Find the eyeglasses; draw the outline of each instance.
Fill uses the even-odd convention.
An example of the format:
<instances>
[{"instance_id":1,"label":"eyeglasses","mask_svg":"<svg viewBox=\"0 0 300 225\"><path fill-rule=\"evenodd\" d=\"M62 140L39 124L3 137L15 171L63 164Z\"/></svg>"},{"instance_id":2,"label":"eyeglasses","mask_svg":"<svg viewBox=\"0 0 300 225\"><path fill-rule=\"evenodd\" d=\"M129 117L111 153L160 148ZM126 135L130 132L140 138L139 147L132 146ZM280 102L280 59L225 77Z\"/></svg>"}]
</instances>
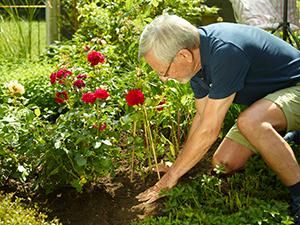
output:
<instances>
[{"instance_id":1,"label":"eyeglasses","mask_svg":"<svg viewBox=\"0 0 300 225\"><path fill-rule=\"evenodd\" d=\"M164 77L164 78L168 77L168 73L170 69L175 57L173 57L166 70L164 74L163 75L159 75L160 77Z\"/></svg>"},{"instance_id":2,"label":"eyeglasses","mask_svg":"<svg viewBox=\"0 0 300 225\"><path fill-rule=\"evenodd\" d=\"M169 76L168 74L172 64L173 64L175 58L176 58L178 51L176 54L171 60L164 74L162 75L163 74L159 74L158 73L159 77L165 78L168 78ZM194 55L192 51L190 49L186 48L187 51L189 51L193 58L194 61Z\"/></svg>"}]
</instances>

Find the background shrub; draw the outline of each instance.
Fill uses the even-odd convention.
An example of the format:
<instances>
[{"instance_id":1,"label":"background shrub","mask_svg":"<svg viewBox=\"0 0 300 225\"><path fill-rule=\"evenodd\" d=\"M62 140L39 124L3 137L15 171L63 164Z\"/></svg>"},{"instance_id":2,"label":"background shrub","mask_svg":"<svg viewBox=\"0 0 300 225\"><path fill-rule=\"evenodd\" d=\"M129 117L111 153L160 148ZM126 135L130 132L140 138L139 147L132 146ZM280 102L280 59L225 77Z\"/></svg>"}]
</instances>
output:
<instances>
[{"instance_id":1,"label":"background shrub","mask_svg":"<svg viewBox=\"0 0 300 225\"><path fill-rule=\"evenodd\" d=\"M39 211L37 207L33 208L30 208L23 203L21 198L16 198L11 194L6 194L0 193L0 224L11 225L22 225L26 224L37 225L61 225L58 220L55 219L50 221L49 220L45 214L40 212Z\"/></svg>"}]
</instances>

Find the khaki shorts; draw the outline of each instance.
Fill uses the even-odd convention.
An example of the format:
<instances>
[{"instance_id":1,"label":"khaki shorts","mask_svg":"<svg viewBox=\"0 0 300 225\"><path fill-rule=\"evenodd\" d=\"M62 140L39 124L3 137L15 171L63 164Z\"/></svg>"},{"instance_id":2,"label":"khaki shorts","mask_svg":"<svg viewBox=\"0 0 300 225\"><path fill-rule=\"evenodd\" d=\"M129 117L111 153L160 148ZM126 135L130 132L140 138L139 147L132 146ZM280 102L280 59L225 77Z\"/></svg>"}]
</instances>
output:
<instances>
[{"instance_id":1,"label":"khaki shorts","mask_svg":"<svg viewBox=\"0 0 300 225\"><path fill-rule=\"evenodd\" d=\"M272 102L278 105L282 110L286 118L287 122L287 131L296 130L300 130L300 83L298 83L297 86L290 87L285 89L282 89L270 94L263 98ZM236 123L229 131L226 136L228 138L246 147L256 153L258 153L254 146L250 144L246 138L240 133Z\"/></svg>"}]
</instances>

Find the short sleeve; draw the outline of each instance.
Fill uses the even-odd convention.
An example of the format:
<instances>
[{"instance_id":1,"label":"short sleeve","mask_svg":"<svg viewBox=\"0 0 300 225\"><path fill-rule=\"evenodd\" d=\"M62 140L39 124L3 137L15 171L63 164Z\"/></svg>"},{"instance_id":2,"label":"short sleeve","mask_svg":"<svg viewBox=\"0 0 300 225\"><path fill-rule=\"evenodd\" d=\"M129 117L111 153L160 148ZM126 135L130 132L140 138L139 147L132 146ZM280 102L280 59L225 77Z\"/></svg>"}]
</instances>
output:
<instances>
[{"instance_id":1,"label":"short sleeve","mask_svg":"<svg viewBox=\"0 0 300 225\"><path fill-rule=\"evenodd\" d=\"M200 75L199 73L195 75L190 81L190 85L194 94L194 96L197 100L198 99L202 98L208 95L208 90L209 92L208 88L207 88L202 85L201 85L203 81L202 80Z\"/></svg>"},{"instance_id":2,"label":"short sleeve","mask_svg":"<svg viewBox=\"0 0 300 225\"><path fill-rule=\"evenodd\" d=\"M211 81L209 93L210 98L218 99L225 98L236 92L240 91L244 86L245 80L250 67L250 63L247 57L244 52L237 47L229 43L227 43L216 49L216 50L212 58L210 65L211 77Z\"/></svg>"}]
</instances>

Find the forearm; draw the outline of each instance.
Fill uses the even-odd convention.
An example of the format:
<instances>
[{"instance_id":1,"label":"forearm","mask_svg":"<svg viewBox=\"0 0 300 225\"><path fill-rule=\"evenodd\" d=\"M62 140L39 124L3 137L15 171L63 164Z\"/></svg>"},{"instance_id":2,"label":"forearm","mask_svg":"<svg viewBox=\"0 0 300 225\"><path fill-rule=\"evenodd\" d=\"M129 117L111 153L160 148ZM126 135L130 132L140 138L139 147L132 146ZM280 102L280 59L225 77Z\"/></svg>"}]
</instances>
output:
<instances>
[{"instance_id":1,"label":"forearm","mask_svg":"<svg viewBox=\"0 0 300 225\"><path fill-rule=\"evenodd\" d=\"M219 133L226 113L235 96L235 93L224 99L212 99L206 98L196 101L197 111L198 115L195 115L187 140L182 151L177 158L175 162L164 176L152 187L137 197L141 201L146 201L150 203L157 200L159 197L159 191L163 189L168 189L174 187L177 183L180 177L181 177L199 162L217 138Z\"/></svg>"},{"instance_id":2,"label":"forearm","mask_svg":"<svg viewBox=\"0 0 300 225\"><path fill-rule=\"evenodd\" d=\"M197 128L198 127L200 126L200 122L201 118L200 114L197 111L193 119L191 126L189 130L188 136L186 140L186 142L188 141Z\"/></svg>"},{"instance_id":3,"label":"forearm","mask_svg":"<svg viewBox=\"0 0 300 225\"><path fill-rule=\"evenodd\" d=\"M178 180L182 176L197 164L203 157L217 138L218 134L218 131L213 129L206 129L203 125L197 128L199 129L195 129L188 139L181 153L177 158L175 162L169 171L171 177Z\"/></svg>"}]
</instances>

